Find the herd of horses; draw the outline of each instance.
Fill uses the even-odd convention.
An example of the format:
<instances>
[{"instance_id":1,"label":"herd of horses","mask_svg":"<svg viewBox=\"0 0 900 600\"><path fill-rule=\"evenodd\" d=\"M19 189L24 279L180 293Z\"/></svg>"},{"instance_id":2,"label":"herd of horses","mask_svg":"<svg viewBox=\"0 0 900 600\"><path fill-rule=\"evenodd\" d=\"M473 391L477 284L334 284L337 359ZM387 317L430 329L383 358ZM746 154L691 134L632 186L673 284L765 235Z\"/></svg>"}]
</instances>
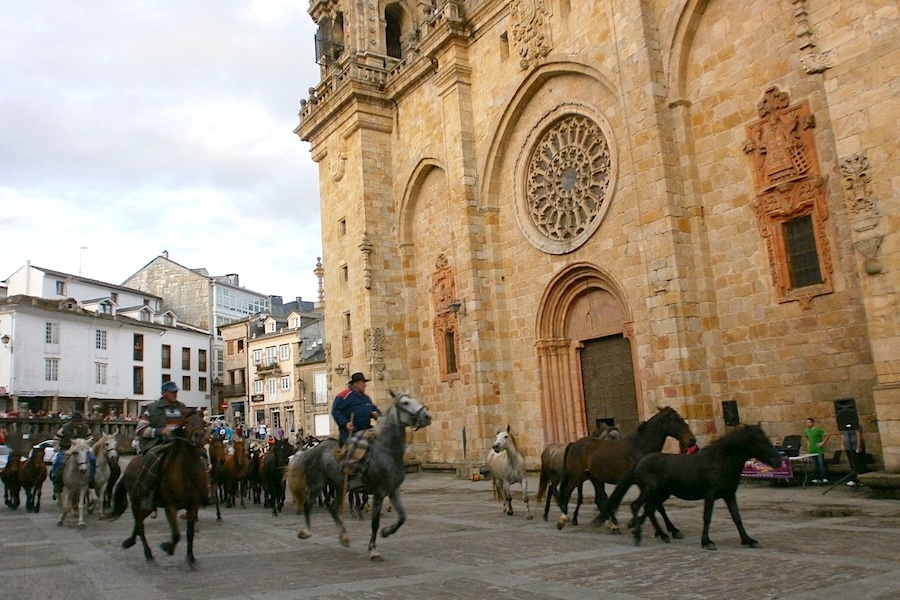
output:
<instances>
[{"instance_id":1,"label":"herd of horses","mask_svg":"<svg viewBox=\"0 0 900 600\"><path fill-rule=\"evenodd\" d=\"M409 430L430 426L433 418L427 408L411 395L392 392L393 403L378 422L367 458L352 474L345 471L339 444L336 439L310 440L299 449L281 439L265 448L237 438L230 443L210 437L208 425L197 410L186 410L163 462L160 482L153 506L146 503L137 486L143 455L133 458L123 472L119 470L115 434L105 435L91 447L88 440L75 439L64 460L58 522L61 526L68 512L78 512L78 527L84 527L84 514L102 501L105 521L122 517L130 502L133 521L132 533L121 545L129 549L140 539L146 560L154 559L145 535L144 522L159 507L164 510L172 536L160 546L170 556L181 538L177 516L182 509L187 523L186 564L194 568L193 543L199 509L207 497L207 480L212 484L210 500L215 502L217 520L221 520L220 505L245 507L245 497L270 509L276 516L282 511L288 490L306 524L296 534L301 540L310 537L311 510L316 502L325 507L336 524L341 545L350 545L344 522L344 507L348 499L359 508L371 497L371 534L367 551L371 560L381 560L375 540L394 534L407 520L399 489L405 477L404 455ZM571 522L575 525L582 498L582 485L589 481L594 487L599 522L606 522L612 531L618 532L617 509L630 486L638 485L639 497L631 503L630 527L636 544L640 543L643 522L649 518L657 537L666 542L683 537L666 514L664 503L669 497L704 501L702 548L716 549L708 534L713 505L717 499L724 499L744 545L755 547L759 544L746 534L734 497L745 461L754 457L775 468L782 458L759 426L741 426L707 447L690 454L683 453L696 442L688 425L675 410L667 406L640 425L635 432L622 436L608 427L569 444L550 444L542 454L538 502L546 495L543 519L547 521L551 499L555 498L562 513L556 525L560 530L569 523L568 508L572 492L579 491ZM509 426L495 436L485 464L492 477L495 497L501 501L504 514L513 515L511 485L521 485L527 519L532 519L528 497L525 458ZM39 452L33 451L29 457L14 456L2 473L6 503L11 508L19 507L19 489L26 489L26 510L38 512L47 469ZM397 521L382 529L378 529L385 498L396 513ZM96 491L89 487L88 448L97 456ZM678 441L683 454L661 453L669 437ZM612 495L606 495L605 484L616 485ZM657 512L664 520L666 532L657 523Z\"/></svg>"}]
</instances>

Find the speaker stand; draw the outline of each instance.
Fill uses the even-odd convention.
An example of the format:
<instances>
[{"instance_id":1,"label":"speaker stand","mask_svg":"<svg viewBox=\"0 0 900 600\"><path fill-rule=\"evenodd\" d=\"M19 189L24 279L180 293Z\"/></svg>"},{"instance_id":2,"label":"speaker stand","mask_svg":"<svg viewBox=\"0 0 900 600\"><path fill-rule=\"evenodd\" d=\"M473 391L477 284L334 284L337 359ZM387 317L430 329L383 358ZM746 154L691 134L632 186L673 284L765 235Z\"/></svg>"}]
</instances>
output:
<instances>
[{"instance_id":1,"label":"speaker stand","mask_svg":"<svg viewBox=\"0 0 900 600\"><path fill-rule=\"evenodd\" d=\"M831 491L836 487L844 483L853 476L856 474L852 471L846 475L839 480L822 493L824 495Z\"/></svg>"}]
</instances>

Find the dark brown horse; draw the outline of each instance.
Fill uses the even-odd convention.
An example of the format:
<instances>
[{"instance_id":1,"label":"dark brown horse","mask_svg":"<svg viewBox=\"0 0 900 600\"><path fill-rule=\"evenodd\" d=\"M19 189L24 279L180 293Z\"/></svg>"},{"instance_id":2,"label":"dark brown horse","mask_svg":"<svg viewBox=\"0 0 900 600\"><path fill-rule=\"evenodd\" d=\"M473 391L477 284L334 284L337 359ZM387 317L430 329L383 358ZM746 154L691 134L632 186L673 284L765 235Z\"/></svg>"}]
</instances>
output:
<instances>
[{"instance_id":1,"label":"dark brown horse","mask_svg":"<svg viewBox=\"0 0 900 600\"><path fill-rule=\"evenodd\" d=\"M171 540L161 544L161 548L171 556L180 538L176 512L181 509L186 510L187 530L187 550L185 562L193 569L195 562L193 551L193 543L198 510L207 484L203 456L206 437L206 429L201 413L194 409L183 410L181 423L175 433L174 440L163 461L156 502L164 508L171 531ZM123 548L131 548L139 537L142 543L145 557L149 562L154 558L145 536L144 521L153 510L142 507L142 498L134 496L132 491L144 456L138 456L127 466L114 493L114 505L112 513L104 518L116 519L125 512L130 497L134 521L133 534L122 543Z\"/></svg>"},{"instance_id":2,"label":"dark brown horse","mask_svg":"<svg viewBox=\"0 0 900 600\"><path fill-rule=\"evenodd\" d=\"M36 513L40 512L40 504L42 493L42 485L47 478L48 472L47 468L43 461L43 453L41 449L37 448L33 448L28 460L22 463L19 472L19 480L21 485L25 492L26 498L26 511Z\"/></svg>"},{"instance_id":3,"label":"dark brown horse","mask_svg":"<svg viewBox=\"0 0 900 600\"><path fill-rule=\"evenodd\" d=\"M243 494L240 487L250 468L249 455L244 441L240 438L233 441L233 453L226 453L217 474L217 483L223 495L223 499L226 507L233 508L236 503L236 498L240 496L241 508L246 508Z\"/></svg>"},{"instance_id":4,"label":"dark brown horse","mask_svg":"<svg viewBox=\"0 0 900 600\"><path fill-rule=\"evenodd\" d=\"M724 499L740 536L742 544L753 548L758 547L758 542L749 537L743 526L736 500L736 494L745 462L751 458L757 458L774 469L782 465L782 459L760 426L742 426L695 454L681 455L654 453L643 458L634 469L633 479L640 489L640 496L631 505L633 518L632 522L635 543L639 544L641 540L641 524L646 517L650 518L657 536L665 542L669 542L669 536L662 531L653 514L661 509L664 501L672 495L685 500L704 500L704 519L701 544L704 549L716 550L716 545L709 539L709 528L715 499ZM645 509L643 515L637 516L641 506Z\"/></svg>"},{"instance_id":5,"label":"dark brown horse","mask_svg":"<svg viewBox=\"0 0 900 600\"><path fill-rule=\"evenodd\" d=\"M601 514L609 516L613 531L618 531L618 524L615 520L614 512L608 512L605 505L607 500L604 483L615 484L647 454L661 451L667 438L672 437L679 441L683 449L695 443L695 438L689 427L677 412L670 407L660 408L656 415L639 425L636 432L614 440L599 439L594 437L585 437L571 444L565 452L565 473L559 489L559 506L563 513L558 520L557 527L561 530L568 522L568 503L573 490L587 480L591 481L595 489L597 506ZM660 510L666 520L665 512Z\"/></svg>"},{"instance_id":6,"label":"dark brown horse","mask_svg":"<svg viewBox=\"0 0 900 600\"><path fill-rule=\"evenodd\" d=\"M20 504L20 493L21 487L20 476L21 467L23 463L21 454L13 450L8 456L8 462L0 474L0 479L4 485L4 501L6 506L13 510L17 509Z\"/></svg>"},{"instance_id":7,"label":"dark brown horse","mask_svg":"<svg viewBox=\"0 0 900 600\"><path fill-rule=\"evenodd\" d=\"M266 454L262 467L262 479L265 492L265 502L264 506L272 509L272 515L276 517L283 508L285 497L285 484L283 476L290 458L294 452L294 447L285 439L275 440L275 442Z\"/></svg>"}]
</instances>

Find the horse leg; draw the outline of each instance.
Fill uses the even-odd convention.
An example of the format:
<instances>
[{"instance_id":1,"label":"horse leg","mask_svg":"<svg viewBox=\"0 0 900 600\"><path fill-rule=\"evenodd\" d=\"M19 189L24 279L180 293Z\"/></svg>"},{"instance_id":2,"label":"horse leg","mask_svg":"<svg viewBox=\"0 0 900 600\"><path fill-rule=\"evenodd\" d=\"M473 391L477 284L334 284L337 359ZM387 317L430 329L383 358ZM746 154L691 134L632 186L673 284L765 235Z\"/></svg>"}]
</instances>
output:
<instances>
[{"instance_id":1,"label":"horse leg","mask_svg":"<svg viewBox=\"0 0 900 600\"><path fill-rule=\"evenodd\" d=\"M569 480L567 473L563 478L558 491L558 496L557 498L559 507L562 513L557 522L557 529L562 530L569 521L568 513L568 503L572 492L574 488L580 481L573 485Z\"/></svg>"},{"instance_id":2,"label":"horse leg","mask_svg":"<svg viewBox=\"0 0 900 600\"><path fill-rule=\"evenodd\" d=\"M647 514L646 501L647 503L648 495L642 489L640 495L635 501L631 503L633 529L632 530L635 545L640 545L641 541L641 526ZM639 511L642 506L645 506L644 514L639 517Z\"/></svg>"},{"instance_id":3,"label":"horse leg","mask_svg":"<svg viewBox=\"0 0 900 600\"><path fill-rule=\"evenodd\" d=\"M704 522L701 543L702 548L710 550L716 550L717 548L715 543L710 540L709 535L709 531L715 498L713 497L707 497L704 501Z\"/></svg>"},{"instance_id":4,"label":"horse leg","mask_svg":"<svg viewBox=\"0 0 900 600\"><path fill-rule=\"evenodd\" d=\"M350 543L350 539L346 532L343 517L339 508L339 504L343 502L343 498L346 492L341 488L342 491L335 494L332 502L326 506L339 530L339 541L343 547L349 547ZM307 525L308 523L308 515L307 517Z\"/></svg>"},{"instance_id":5,"label":"horse leg","mask_svg":"<svg viewBox=\"0 0 900 600\"><path fill-rule=\"evenodd\" d=\"M725 495L724 499L731 515L733 521L740 535L742 545L748 546L752 548L759 548L759 543L754 539L750 538L743 526L741 517L737 506L735 494Z\"/></svg>"},{"instance_id":6,"label":"horse leg","mask_svg":"<svg viewBox=\"0 0 900 600\"><path fill-rule=\"evenodd\" d=\"M214 489L215 505L217 518L217 522L222 520L220 509L219 491L220 487L217 481L213 485Z\"/></svg>"},{"instance_id":7,"label":"horse leg","mask_svg":"<svg viewBox=\"0 0 900 600\"><path fill-rule=\"evenodd\" d=\"M527 480L527 472L523 477L520 483L522 488L523 500L525 505L526 515L526 520L533 520L533 515L531 514L529 501L528 497Z\"/></svg>"},{"instance_id":8,"label":"horse leg","mask_svg":"<svg viewBox=\"0 0 900 600\"><path fill-rule=\"evenodd\" d=\"M550 483L547 489L547 493L543 515L543 519L545 522L548 521L548 516L552 497L556 494L558 494L556 484Z\"/></svg>"},{"instance_id":9,"label":"horse leg","mask_svg":"<svg viewBox=\"0 0 900 600\"><path fill-rule=\"evenodd\" d=\"M374 496L371 535L368 548L370 560L377 561L383 560L376 548L376 542L380 520L381 509L384 497L377 493Z\"/></svg>"},{"instance_id":10,"label":"horse leg","mask_svg":"<svg viewBox=\"0 0 900 600\"><path fill-rule=\"evenodd\" d=\"M86 524L84 519L85 503L89 495L86 491L86 488L82 487L77 493L78 501L78 528L84 528Z\"/></svg>"},{"instance_id":11,"label":"horse leg","mask_svg":"<svg viewBox=\"0 0 900 600\"><path fill-rule=\"evenodd\" d=\"M680 530L676 528L669 518L662 503L659 504L658 511L663 519L667 529L671 535L672 539L683 539L684 535Z\"/></svg>"},{"instance_id":12,"label":"horse leg","mask_svg":"<svg viewBox=\"0 0 900 600\"><path fill-rule=\"evenodd\" d=\"M193 545L195 529L195 525L197 521L197 508L195 507L187 510L187 549L185 561L188 566L191 570L194 570L196 562L193 551Z\"/></svg>"},{"instance_id":13,"label":"horse leg","mask_svg":"<svg viewBox=\"0 0 900 600\"><path fill-rule=\"evenodd\" d=\"M168 555L172 555L177 544L180 539L180 534L177 521L177 509L173 506L166 506L165 511L167 520L170 526L171 534L171 540L168 542L163 542L160 546Z\"/></svg>"},{"instance_id":14,"label":"horse leg","mask_svg":"<svg viewBox=\"0 0 900 600\"><path fill-rule=\"evenodd\" d=\"M580 508L583 503L583 481L577 487L577 499L576 506L573 513L572 520L572 524L578 526L578 515Z\"/></svg>"},{"instance_id":15,"label":"horse leg","mask_svg":"<svg viewBox=\"0 0 900 600\"><path fill-rule=\"evenodd\" d=\"M511 485L508 481L504 480L502 483L502 495L505 508L504 509L507 516L513 516L514 512L512 506L512 498Z\"/></svg>"},{"instance_id":16,"label":"horse leg","mask_svg":"<svg viewBox=\"0 0 900 600\"><path fill-rule=\"evenodd\" d=\"M59 514L58 513L57 526L63 526L66 514L68 510L67 491L64 487L57 495L57 503Z\"/></svg>"},{"instance_id":17,"label":"horse leg","mask_svg":"<svg viewBox=\"0 0 900 600\"><path fill-rule=\"evenodd\" d=\"M662 530L656 517L656 513L663 504L655 498L643 505L645 514L649 519L654 528L654 535L662 541L666 543L670 543L671 539L668 534Z\"/></svg>"}]
</instances>

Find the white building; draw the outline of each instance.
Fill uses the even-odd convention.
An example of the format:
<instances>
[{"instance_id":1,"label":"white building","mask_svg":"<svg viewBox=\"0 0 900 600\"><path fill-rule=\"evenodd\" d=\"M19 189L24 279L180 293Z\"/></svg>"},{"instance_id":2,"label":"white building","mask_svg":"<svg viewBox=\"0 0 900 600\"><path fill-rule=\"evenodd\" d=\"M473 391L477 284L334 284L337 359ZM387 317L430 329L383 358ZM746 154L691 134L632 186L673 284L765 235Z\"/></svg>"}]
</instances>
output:
<instances>
[{"instance_id":1,"label":"white building","mask_svg":"<svg viewBox=\"0 0 900 600\"><path fill-rule=\"evenodd\" d=\"M210 332L181 323L172 311L160 311L160 298L137 290L27 265L4 281L10 294L0 301L0 408L4 411L94 411L96 406L103 415L115 410L119 415L137 415L139 405L158 398L161 382L174 380L183 390L178 398L188 406L209 407L211 382L209 376Z\"/></svg>"}]
</instances>

